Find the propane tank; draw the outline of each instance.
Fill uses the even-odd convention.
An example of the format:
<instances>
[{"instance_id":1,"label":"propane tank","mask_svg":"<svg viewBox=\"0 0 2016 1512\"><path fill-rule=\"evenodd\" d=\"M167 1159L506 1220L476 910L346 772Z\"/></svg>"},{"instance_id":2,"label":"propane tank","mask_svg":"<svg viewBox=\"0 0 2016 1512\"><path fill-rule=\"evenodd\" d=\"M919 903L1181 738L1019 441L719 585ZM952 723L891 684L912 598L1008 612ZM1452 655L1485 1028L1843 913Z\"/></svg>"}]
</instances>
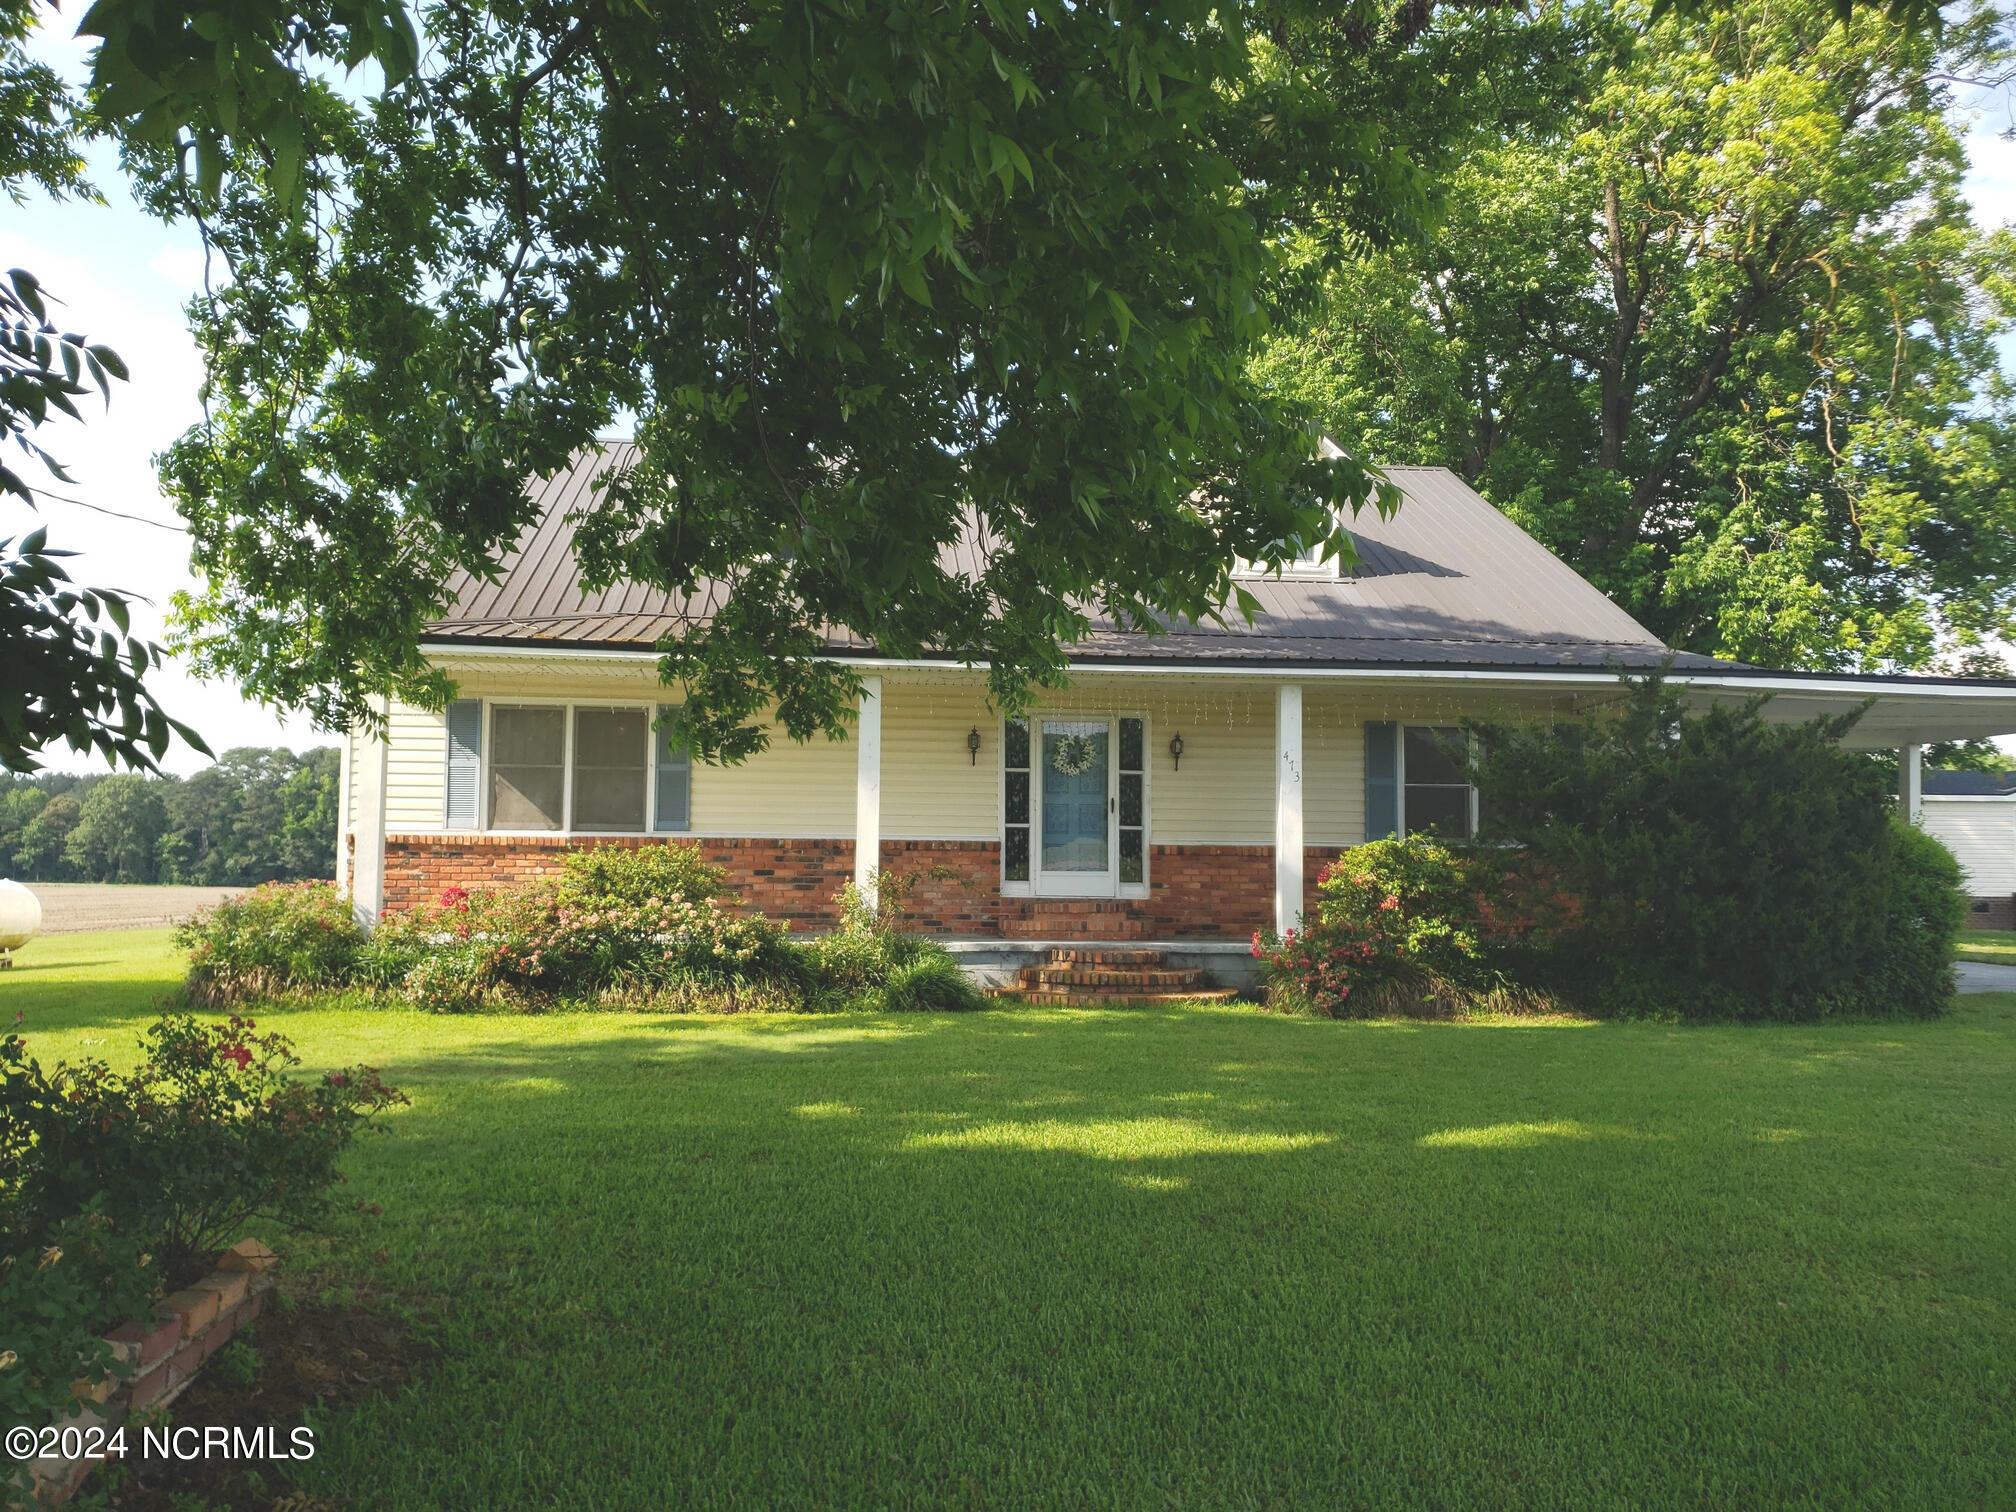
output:
<instances>
[{"instance_id":1,"label":"propane tank","mask_svg":"<svg viewBox=\"0 0 2016 1512\"><path fill-rule=\"evenodd\" d=\"M0 966L11 966L11 952L28 943L39 934L42 922L41 904L29 888L10 880L0 880Z\"/></svg>"}]
</instances>

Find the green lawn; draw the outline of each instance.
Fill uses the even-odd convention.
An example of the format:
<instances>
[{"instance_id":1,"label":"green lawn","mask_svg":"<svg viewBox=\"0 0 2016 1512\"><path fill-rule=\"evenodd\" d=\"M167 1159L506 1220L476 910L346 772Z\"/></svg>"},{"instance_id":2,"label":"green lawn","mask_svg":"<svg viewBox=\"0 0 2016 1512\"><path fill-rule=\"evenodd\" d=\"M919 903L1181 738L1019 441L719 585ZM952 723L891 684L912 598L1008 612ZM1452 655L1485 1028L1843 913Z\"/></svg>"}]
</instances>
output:
<instances>
[{"instance_id":1,"label":"green lawn","mask_svg":"<svg viewBox=\"0 0 2016 1512\"><path fill-rule=\"evenodd\" d=\"M442 1362L419 1390L328 1422L310 1484L375 1507L429 1507L2012 1507L2016 1492L2016 996L1988 996L1935 1023L1809 1029L1372 1025L1281 1019L1248 1008L777 1019L634 1016L431 1018L384 1010L269 1013L317 1065L372 1060L415 1099L351 1160L351 1195L384 1206L382 1219L349 1218L323 1263L443 1299ZM21 1007L40 1055L121 1050L174 970L160 934L43 941L0 986L0 1010Z\"/></svg>"},{"instance_id":2,"label":"green lawn","mask_svg":"<svg viewBox=\"0 0 2016 1512\"><path fill-rule=\"evenodd\" d=\"M1958 953L1959 959L2001 964L2016 964L2016 932L2000 931L1980 931L1968 930L1961 935Z\"/></svg>"}]
</instances>

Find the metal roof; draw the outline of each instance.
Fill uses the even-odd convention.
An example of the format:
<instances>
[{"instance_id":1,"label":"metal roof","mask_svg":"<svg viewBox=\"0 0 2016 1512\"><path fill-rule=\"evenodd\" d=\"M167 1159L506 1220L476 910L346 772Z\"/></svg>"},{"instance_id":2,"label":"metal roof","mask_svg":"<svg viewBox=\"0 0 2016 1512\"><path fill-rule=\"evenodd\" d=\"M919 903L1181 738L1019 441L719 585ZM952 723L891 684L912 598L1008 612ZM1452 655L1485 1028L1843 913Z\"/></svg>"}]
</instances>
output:
<instances>
[{"instance_id":1,"label":"metal roof","mask_svg":"<svg viewBox=\"0 0 2016 1512\"><path fill-rule=\"evenodd\" d=\"M1232 611L1223 625L1180 622L1153 636L1095 619L1090 636L1073 648L1073 662L1225 663L1543 668L1653 666L1671 654L1656 638L1447 469L1395 466L1385 470L1402 492L1404 504L1391 521L1369 510L1351 524L1363 561L1348 578L1250 577L1241 583L1263 606L1251 624ZM496 645L526 643L587 648L645 647L712 614L721 589L711 582L684 599L628 582L586 594L573 553L569 513L589 505L597 476L631 464L636 449L625 442L581 453L566 470L531 486L541 512L491 584L462 573L452 580L453 608L428 628L430 641ZM833 653L872 654L871 643L839 626L825 635ZM1682 653L1674 659L1681 669L1734 669L1737 664ZM948 563L975 571L978 554L965 543L948 553Z\"/></svg>"},{"instance_id":2,"label":"metal roof","mask_svg":"<svg viewBox=\"0 0 2016 1512\"><path fill-rule=\"evenodd\" d=\"M1925 770L1921 779L1921 793L1926 796L2004 797L2016 798L2016 772L1989 772Z\"/></svg>"}]
</instances>

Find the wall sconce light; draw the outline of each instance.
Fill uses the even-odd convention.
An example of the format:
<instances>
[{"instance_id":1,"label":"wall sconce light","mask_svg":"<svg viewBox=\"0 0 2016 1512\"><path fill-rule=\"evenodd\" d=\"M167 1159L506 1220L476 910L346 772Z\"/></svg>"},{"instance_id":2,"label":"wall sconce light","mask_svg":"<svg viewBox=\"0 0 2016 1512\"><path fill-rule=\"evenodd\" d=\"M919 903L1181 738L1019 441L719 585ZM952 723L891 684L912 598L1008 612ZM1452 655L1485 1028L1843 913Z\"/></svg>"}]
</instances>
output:
<instances>
[{"instance_id":1,"label":"wall sconce light","mask_svg":"<svg viewBox=\"0 0 2016 1512\"><path fill-rule=\"evenodd\" d=\"M977 765L977 754L981 747L982 739L976 725L969 732L966 742L966 746L969 752L969 765Z\"/></svg>"},{"instance_id":2,"label":"wall sconce light","mask_svg":"<svg viewBox=\"0 0 2016 1512\"><path fill-rule=\"evenodd\" d=\"M1168 748L1175 765L1175 769L1180 771L1180 760L1184 750L1184 742L1179 732L1170 740Z\"/></svg>"}]
</instances>

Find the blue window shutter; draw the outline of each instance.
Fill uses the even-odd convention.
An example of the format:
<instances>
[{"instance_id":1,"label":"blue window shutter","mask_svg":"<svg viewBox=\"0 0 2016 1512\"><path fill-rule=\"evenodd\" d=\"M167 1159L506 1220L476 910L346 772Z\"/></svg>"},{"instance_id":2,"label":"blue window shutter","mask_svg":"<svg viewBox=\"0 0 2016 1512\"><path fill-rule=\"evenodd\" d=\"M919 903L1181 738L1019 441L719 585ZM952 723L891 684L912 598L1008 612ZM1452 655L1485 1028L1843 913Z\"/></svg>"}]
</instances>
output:
<instances>
[{"instance_id":1,"label":"blue window shutter","mask_svg":"<svg viewBox=\"0 0 2016 1512\"><path fill-rule=\"evenodd\" d=\"M657 831L685 831L691 828L691 767L689 751L674 744L672 722L681 705L659 705L657 709L658 723L654 731L656 802L654 826Z\"/></svg>"},{"instance_id":2,"label":"blue window shutter","mask_svg":"<svg viewBox=\"0 0 2016 1512\"><path fill-rule=\"evenodd\" d=\"M445 827L452 829L474 829L478 824L482 711L481 700L451 701L447 711L447 760L445 790Z\"/></svg>"},{"instance_id":3,"label":"blue window shutter","mask_svg":"<svg viewBox=\"0 0 2016 1512\"><path fill-rule=\"evenodd\" d=\"M1364 760L1365 788L1364 809L1365 839L1369 841L1393 837L1398 831L1398 727L1394 721L1367 722L1364 728Z\"/></svg>"}]
</instances>

